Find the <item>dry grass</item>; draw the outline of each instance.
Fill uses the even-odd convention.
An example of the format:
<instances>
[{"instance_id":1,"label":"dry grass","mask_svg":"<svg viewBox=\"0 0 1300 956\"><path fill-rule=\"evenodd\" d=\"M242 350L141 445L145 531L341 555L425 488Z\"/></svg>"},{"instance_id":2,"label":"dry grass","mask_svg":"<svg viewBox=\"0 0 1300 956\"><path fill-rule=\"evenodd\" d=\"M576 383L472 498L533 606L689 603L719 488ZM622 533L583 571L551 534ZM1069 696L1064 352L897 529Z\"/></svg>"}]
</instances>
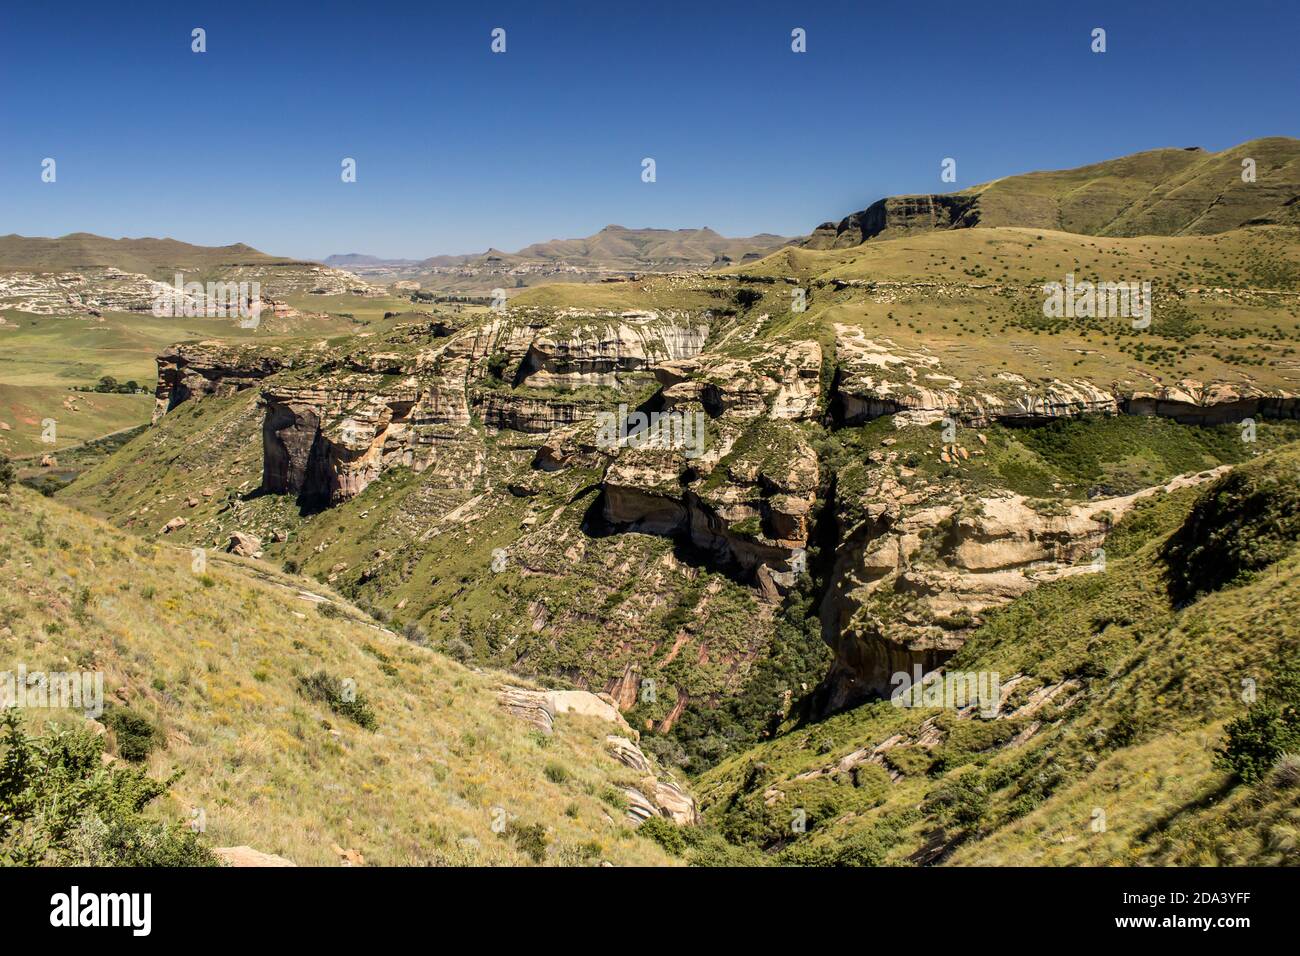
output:
<instances>
[{"instance_id":1,"label":"dry grass","mask_svg":"<svg viewBox=\"0 0 1300 956\"><path fill-rule=\"evenodd\" d=\"M665 864L670 861L656 845L635 835L621 811L605 800L612 785L635 782L635 776L602 751L610 725L571 716L559 717L553 738L542 738L497 705L494 690L502 676L475 672L374 625L341 601L328 617L297 591L322 587L270 571L256 577L239 563L212 555L202 573L194 573L190 551L150 544L16 487L0 521L0 653L7 669L24 662L30 670L103 670L106 700L142 713L161 728L166 744L147 758L152 776L185 770L164 813L188 818L191 808L203 808L212 846L245 844L307 864L339 864L334 845L360 852L370 864L526 864L533 860L511 840L492 831L494 807L525 825L541 824L547 831L547 863ZM376 712L377 728L369 732L299 693L297 676L322 670L337 678L351 678Z\"/></svg>"}]
</instances>

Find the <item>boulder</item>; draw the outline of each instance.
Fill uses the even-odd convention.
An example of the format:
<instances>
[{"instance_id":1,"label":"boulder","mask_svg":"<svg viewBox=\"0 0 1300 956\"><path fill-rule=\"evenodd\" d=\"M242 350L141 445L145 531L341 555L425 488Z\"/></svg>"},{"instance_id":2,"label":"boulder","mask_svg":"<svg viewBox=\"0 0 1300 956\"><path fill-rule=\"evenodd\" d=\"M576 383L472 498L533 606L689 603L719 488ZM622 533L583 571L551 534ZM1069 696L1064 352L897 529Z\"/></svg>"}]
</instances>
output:
<instances>
[{"instance_id":1,"label":"boulder","mask_svg":"<svg viewBox=\"0 0 1300 956\"><path fill-rule=\"evenodd\" d=\"M295 863L283 857L258 851L247 846L236 846L233 847L214 848L213 852L230 867L296 867Z\"/></svg>"},{"instance_id":2,"label":"boulder","mask_svg":"<svg viewBox=\"0 0 1300 956\"><path fill-rule=\"evenodd\" d=\"M262 552L262 543L261 539L253 535L237 531L231 534L227 551L238 556L249 557L260 557Z\"/></svg>"}]
</instances>

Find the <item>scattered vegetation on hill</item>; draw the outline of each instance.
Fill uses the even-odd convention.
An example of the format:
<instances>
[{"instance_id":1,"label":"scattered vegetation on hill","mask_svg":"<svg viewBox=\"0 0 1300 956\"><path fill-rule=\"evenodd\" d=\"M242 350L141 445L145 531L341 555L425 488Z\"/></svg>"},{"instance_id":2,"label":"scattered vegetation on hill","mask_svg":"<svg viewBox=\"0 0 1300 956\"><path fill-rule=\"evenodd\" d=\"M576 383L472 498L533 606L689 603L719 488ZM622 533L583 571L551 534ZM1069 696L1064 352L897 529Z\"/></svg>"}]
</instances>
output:
<instances>
[{"instance_id":1,"label":"scattered vegetation on hill","mask_svg":"<svg viewBox=\"0 0 1300 956\"><path fill-rule=\"evenodd\" d=\"M190 550L141 540L15 485L0 514L0 654L35 671L102 672L105 702L102 737L77 712L26 709L27 743L13 723L0 760L0 819L12 819L2 850L16 861L111 863L199 862L211 847L246 845L304 864L337 865L336 845L374 864L532 864L586 863L661 864L673 861L605 798L642 779L605 752L610 725L593 717L560 715L552 736L542 736L497 703L500 673L474 671L390 631L318 583L213 552L197 573ZM316 615L303 592L327 598L338 613ZM203 832L192 838L187 827L202 810ZM499 839L498 818L522 838ZM84 810L96 811L106 828L84 821ZM101 766L101 750L120 761Z\"/></svg>"}]
</instances>

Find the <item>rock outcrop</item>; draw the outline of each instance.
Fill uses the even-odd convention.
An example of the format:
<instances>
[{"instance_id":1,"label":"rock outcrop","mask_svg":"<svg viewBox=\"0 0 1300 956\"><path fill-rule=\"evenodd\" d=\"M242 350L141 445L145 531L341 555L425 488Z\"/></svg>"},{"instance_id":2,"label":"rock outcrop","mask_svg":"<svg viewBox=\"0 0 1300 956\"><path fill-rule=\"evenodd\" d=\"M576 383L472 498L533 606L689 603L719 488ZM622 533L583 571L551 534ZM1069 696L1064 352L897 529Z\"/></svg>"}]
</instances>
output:
<instances>
[{"instance_id":1,"label":"rock outcrop","mask_svg":"<svg viewBox=\"0 0 1300 956\"><path fill-rule=\"evenodd\" d=\"M627 801L627 816L636 826L653 816L661 816L681 825L692 825L698 822L698 811L694 800L675 780L661 773L635 742L637 734L625 721L612 698L583 691L549 691L507 686L499 689L497 697L504 708L548 736L553 733L555 719L559 714L571 713L595 718L615 724L623 733L606 735L606 752L616 761L642 777L638 785L623 787L623 793Z\"/></svg>"},{"instance_id":2,"label":"rock outcrop","mask_svg":"<svg viewBox=\"0 0 1300 956\"><path fill-rule=\"evenodd\" d=\"M977 195L954 193L950 194L924 194L890 197L876 201L865 209L851 214L838 222L827 222L818 226L801 245L813 249L829 249L855 246L877 237L896 238L914 233L945 229L973 227L979 223L980 213Z\"/></svg>"},{"instance_id":3,"label":"rock outcrop","mask_svg":"<svg viewBox=\"0 0 1300 956\"><path fill-rule=\"evenodd\" d=\"M158 379L155 391L154 421L187 400L209 396L223 397L257 385L261 380L291 366L293 357L280 348L257 345L229 345L218 341L170 347L157 357Z\"/></svg>"},{"instance_id":4,"label":"rock outcrop","mask_svg":"<svg viewBox=\"0 0 1300 956\"><path fill-rule=\"evenodd\" d=\"M1012 494L953 500L942 488L902 487L887 464L862 499L868 502L862 522L845 530L821 609L823 635L836 657L824 684L826 710L836 710L875 695L888 695L894 674L933 671L959 649L987 612L1011 601L1045 581L1071 574L1096 572L1105 568L1104 541L1110 529L1142 498L1211 480L1227 469L1222 468L1180 477L1167 484L1120 497L1099 498L1044 513L1026 498Z\"/></svg>"},{"instance_id":5,"label":"rock outcrop","mask_svg":"<svg viewBox=\"0 0 1300 956\"><path fill-rule=\"evenodd\" d=\"M295 863L283 857L259 851L247 846L214 848L213 852L229 867L297 867Z\"/></svg>"},{"instance_id":6,"label":"rock outcrop","mask_svg":"<svg viewBox=\"0 0 1300 956\"><path fill-rule=\"evenodd\" d=\"M923 424L946 418L976 427L994 422L1010 424L1039 424L1059 419L1101 414L1157 415L1186 424L1225 424L1249 417L1300 419L1300 397L1287 391L1218 383L1209 386L1188 378L1173 385L1145 390L1103 386L1084 379L1053 379L1035 384L1015 371L994 371L975 382L964 382L946 371L940 357L928 350L902 347L888 339L870 339L861 327L835 325L839 367L831 409L836 420L845 425L856 425L890 414L898 424Z\"/></svg>"}]
</instances>

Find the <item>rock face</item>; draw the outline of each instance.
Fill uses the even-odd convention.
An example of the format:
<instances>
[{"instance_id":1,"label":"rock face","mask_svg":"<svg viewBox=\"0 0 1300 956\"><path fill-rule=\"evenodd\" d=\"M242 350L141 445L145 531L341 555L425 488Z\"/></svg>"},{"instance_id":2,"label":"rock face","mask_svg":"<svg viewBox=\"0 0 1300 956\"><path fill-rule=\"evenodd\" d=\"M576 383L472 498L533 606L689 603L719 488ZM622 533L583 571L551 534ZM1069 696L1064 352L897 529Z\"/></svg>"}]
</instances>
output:
<instances>
[{"instance_id":1,"label":"rock face","mask_svg":"<svg viewBox=\"0 0 1300 956\"><path fill-rule=\"evenodd\" d=\"M994 422L1010 424L1038 424L1058 419L1100 414L1158 415L1186 424L1225 424L1249 417L1300 418L1300 398L1286 391L1271 391L1222 383L1209 386L1191 379L1153 390L1119 390L1081 379L1034 384L1016 372L999 370L978 383L963 382L945 370L941 358L927 351L903 348L888 339L870 339L861 328L835 325L839 367L831 413L845 425L855 425L886 415L894 415L897 423L924 424L946 418L976 427Z\"/></svg>"},{"instance_id":2,"label":"rock face","mask_svg":"<svg viewBox=\"0 0 1300 956\"><path fill-rule=\"evenodd\" d=\"M1208 386L1193 380L1184 380L1176 385L1151 391L1136 391L1122 398L1120 404L1126 414L1151 415L1173 419L1181 424L1212 425L1237 422L1247 418L1300 419L1300 397L1286 392L1266 392L1260 389L1220 383Z\"/></svg>"},{"instance_id":3,"label":"rock face","mask_svg":"<svg viewBox=\"0 0 1300 956\"><path fill-rule=\"evenodd\" d=\"M863 210L852 214L837 222L822 223L802 244L807 248L818 249L844 248L858 245L877 237L894 238L918 232L926 232L938 229L967 228L979 224L980 214L977 196L957 194L927 194L891 197L879 200Z\"/></svg>"},{"instance_id":4,"label":"rock face","mask_svg":"<svg viewBox=\"0 0 1300 956\"><path fill-rule=\"evenodd\" d=\"M303 498L336 503L357 495L387 467L399 464L414 466L414 451L407 439L410 413L418 400L413 391L373 395L320 390L274 390L263 392L267 410L263 428L264 489L273 493L293 493Z\"/></svg>"},{"instance_id":5,"label":"rock face","mask_svg":"<svg viewBox=\"0 0 1300 956\"><path fill-rule=\"evenodd\" d=\"M464 375L467 361L454 350L455 338L437 338L399 352L360 350L341 358L305 381L288 381L264 387L260 395L266 410L263 426L263 489L269 492L294 494L308 500L335 504L355 496L386 470L401 465L421 472L436 463L452 480L466 485L479 471L482 456L473 439Z\"/></svg>"},{"instance_id":6,"label":"rock face","mask_svg":"<svg viewBox=\"0 0 1300 956\"><path fill-rule=\"evenodd\" d=\"M601 407L594 404L551 400L522 398L508 393L489 393L484 396L482 410L484 423L491 427L535 434L547 434L554 430L578 421L592 418Z\"/></svg>"},{"instance_id":7,"label":"rock face","mask_svg":"<svg viewBox=\"0 0 1300 956\"><path fill-rule=\"evenodd\" d=\"M943 488L902 488L885 465L863 499L870 502L860 524L846 530L820 611L824 638L835 652L835 662L825 682L824 710L836 710L876 695L889 695L893 674L935 670L962 645L987 614L1053 577L1104 570L1104 551L1099 550L1110 528L1143 497L1211 480L1227 469L1221 468L1179 478L1164 486L1121 497L1099 498L1052 513L1039 512L1025 497L1010 494L946 502Z\"/></svg>"},{"instance_id":8,"label":"rock face","mask_svg":"<svg viewBox=\"0 0 1300 956\"><path fill-rule=\"evenodd\" d=\"M401 465L420 472L433 465L446 470L448 481L464 486L482 469L481 442L471 426L472 409L489 428L539 434L594 416L606 405L566 397L575 389L594 384L605 385L622 373L645 370L657 357L676 358L695 353L707 335L707 325L649 312L602 318L584 316L564 334L529 313L429 340L411 334L403 347L388 351L358 349L327 368L328 386L317 378L264 387L264 490L335 504L355 496L387 469ZM544 395L521 395L498 385L507 378Z\"/></svg>"},{"instance_id":9,"label":"rock face","mask_svg":"<svg viewBox=\"0 0 1300 956\"><path fill-rule=\"evenodd\" d=\"M528 721L548 735L558 714L571 713L598 718L615 724L632 737L637 733L629 726L612 699L586 691L536 690L511 686L499 689L498 698L502 705L512 713Z\"/></svg>"},{"instance_id":10,"label":"rock face","mask_svg":"<svg viewBox=\"0 0 1300 956\"><path fill-rule=\"evenodd\" d=\"M669 776L660 777L658 770L633 739L636 735L621 715L612 698L583 691L549 691L508 686L498 689L498 699L503 707L548 736L553 733L555 717L560 714L572 713L604 720L616 725L623 733L606 735L606 750L614 760L643 777L637 787L624 787L623 792L628 801L627 816L636 826L653 816L662 816L680 825L692 825L698 822L698 812L694 799Z\"/></svg>"},{"instance_id":11,"label":"rock face","mask_svg":"<svg viewBox=\"0 0 1300 956\"><path fill-rule=\"evenodd\" d=\"M620 315L616 321L603 326L584 327L566 335L545 326L529 342L516 373L517 381L540 387L614 386L618 384L618 374L646 370L658 364L692 358L700 353L708 337L708 322L684 318L680 322L670 316L666 322L657 312L632 312Z\"/></svg>"},{"instance_id":12,"label":"rock face","mask_svg":"<svg viewBox=\"0 0 1300 956\"><path fill-rule=\"evenodd\" d=\"M215 342L170 347L157 358L158 380L155 392L154 421L187 400L211 395L224 396L254 386L264 378L288 368L292 360L282 350L263 346L233 346Z\"/></svg>"},{"instance_id":13,"label":"rock face","mask_svg":"<svg viewBox=\"0 0 1300 956\"><path fill-rule=\"evenodd\" d=\"M742 444L733 441L706 454L702 461L689 461L677 453L643 449L623 450L605 471L602 516L613 527L653 534L682 537L707 555L714 566L731 567L772 597L792 583L811 531L810 519L821 477L817 457L796 428L781 420L766 422ZM682 476L696 476L682 488Z\"/></svg>"}]
</instances>

